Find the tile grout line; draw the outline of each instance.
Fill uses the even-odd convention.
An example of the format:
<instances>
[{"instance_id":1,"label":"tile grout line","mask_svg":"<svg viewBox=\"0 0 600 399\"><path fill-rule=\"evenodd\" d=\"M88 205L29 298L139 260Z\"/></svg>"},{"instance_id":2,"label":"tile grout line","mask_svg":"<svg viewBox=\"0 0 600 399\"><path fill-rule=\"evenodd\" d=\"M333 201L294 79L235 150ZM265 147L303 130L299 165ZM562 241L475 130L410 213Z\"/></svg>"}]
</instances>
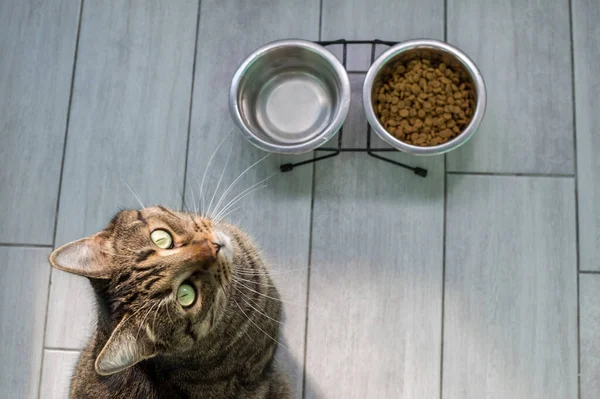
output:
<instances>
[{"instance_id":1,"label":"tile grout line","mask_svg":"<svg viewBox=\"0 0 600 399\"><path fill-rule=\"evenodd\" d=\"M198 4L196 25L195 42L193 55L192 74L190 92L190 97L188 121L186 147L184 165L181 211L185 209L185 201L188 169L189 151L192 118L193 102L195 83L195 78L197 58L199 28L200 22L200 15L202 0L198 0Z\"/></svg>"},{"instance_id":2,"label":"tile grout line","mask_svg":"<svg viewBox=\"0 0 600 399\"><path fill-rule=\"evenodd\" d=\"M53 248L53 244L41 244L21 243L0 243L0 247L7 247L28 248Z\"/></svg>"},{"instance_id":3,"label":"tile grout line","mask_svg":"<svg viewBox=\"0 0 600 399\"><path fill-rule=\"evenodd\" d=\"M319 14L318 33L318 39L319 41L322 40L322 29L323 11L323 0L320 0L319 5Z\"/></svg>"},{"instance_id":4,"label":"tile grout line","mask_svg":"<svg viewBox=\"0 0 600 399\"><path fill-rule=\"evenodd\" d=\"M446 266L446 262L447 246L446 242L447 234L447 207L448 197L447 193L448 179L448 174L446 173L447 161L447 156L444 154L444 194L443 217L443 227L442 267L441 317L440 350L440 399L443 397L443 371L444 349L444 338L445 330L444 326L445 312L445 298Z\"/></svg>"},{"instance_id":5,"label":"tile grout line","mask_svg":"<svg viewBox=\"0 0 600 399\"><path fill-rule=\"evenodd\" d=\"M46 347L43 349L48 350L60 352L77 353L81 353L83 349L64 348L62 347Z\"/></svg>"},{"instance_id":6,"label":"tile grout line","mask_svg":"<svg viewBox=\"0 0 600 399\"><path fill-rule=\"evenodd\" d=\"M572 0L568 0L569 13L570 39L571 50L570 53L571 79L572 89L572 117L573 139L574 182L575 222L576 268L575 266L576 276L577 324L576 334L577 346L577 391L578 398L581 398L581 370L580 347L580 261L579 216L578 193L578 175L577 152L576 117L576 99L575 76L575 67L573 13L573 7Z\"/></svg>"},{"instance_id":7,"label":"tile grout line","mask_svg":"<svg viewBox=\"0 0 600 399\"><path fill-rule=\"evenodd\" d=\"M448 171L447 174L453 175L476 176L487 176L494 177L492 176L501 177L529 177L552 178L574 178L577 176L574 174L553 174L531 173L506 173L484 172L472 172L452 171Z\"/></svg>"},{"instance_id":8,"label":"tile grout line","mask_svg":"<svg viewBox=\"0 0 600 399\"><path fill-rule=\"evenodd\" d=\"M448 37L448 0L444 0L443 3L443 41L447 43ZM444 158L446 158L446 154L445 153ZM443 162L446 163L446 162L447 161Z\"/></svg>"},{"instance_id":9,"label":"tile grout line","mask_svg":"<svg viewBox=\"0 0 600 399\"><path fill-rule=\"evenodd\" d=\"M593 275L595 274L600 275L600 269L599 271L593 270L581 270L580 269L579 274L584 274Z\"/></svg>"},{"instance_id":10,"label":"tile grout line","mask_svg":"<svg viewBox=\"0 0 600 399\"><path fill-rule=\"evenodd\" d=\"M58 188L58 192L55 213L55 219L52 243L52 248L56 248L56 243L62 186L65 162L68 136L71 113L77 63L81 30L84 4L84 0L80 0L80 5L74 52L70 90L69 96L64 138L62 155ZM48 281L46 300L46 307L44 317L40 367L39 374L39 380L37 397L41 398L41 390L43 374L43 369L45 357L44 355L45 351L48 316L52 277L52 269L50 266L50 271Z\"/></svg>"},{"instance_id":11,"label":"tile grout line","mask_svg":"<svg viewBox=\"0 0 600 399\"><path fill-rule=\"evenodd\" d=\"M310 206L309 229L308 255L307 272L306 283L307 281L306 290L305 325L304 332L304 345L301 393L301 397L305 399L306 391L307 369L306 365L307 361L308 331L309 317L311 269L312 259L313 224L315 195L316 177L316 166L313 162L312 167L311 203ZM322 32L323 0L320 0L319 5L319 15L318 40L321 40ZM313 152L313 158L316 158L316 152Z\"/></svg>"},{"instance_id":12,"label":"tile grout line","mask_svg":"<svg viewBox=\"0 0 600 399\"><path fill-rule=\"evenodd\" d=\"M445 330L444 326L445 312L445 290L446 268L446 233L447 225L446 221L447 217L447 191L448 172L447 161L447 154L444 154L444 175L443 179L444 183L443 223L442 240L442 276L441 299L441 315L440 344L440 374L439 395L440 399L443 399L443 375L444 345L444 338ZM444 0L443 40L447 43L448 37L448 0Z\"/></svg>"},{"instance_id":13,"label":"tile grout line","mask_svg":"<svg viewBox=\"0 0 600 399\"><path fill-rule=\"evenodd\" d=\"M310 284L311 276L312 254L313 230L313 224L316 180L316 165L312 164L313 171L312 175L311 198L309 226L308 258L307 271L307 275L306 279L307 283L306 290L305 323L304 334L304 347L302 381L302 398L305 398L306 380L306 371L308 336L308 327L310 306Z\"/></svg>"}]
</instances>

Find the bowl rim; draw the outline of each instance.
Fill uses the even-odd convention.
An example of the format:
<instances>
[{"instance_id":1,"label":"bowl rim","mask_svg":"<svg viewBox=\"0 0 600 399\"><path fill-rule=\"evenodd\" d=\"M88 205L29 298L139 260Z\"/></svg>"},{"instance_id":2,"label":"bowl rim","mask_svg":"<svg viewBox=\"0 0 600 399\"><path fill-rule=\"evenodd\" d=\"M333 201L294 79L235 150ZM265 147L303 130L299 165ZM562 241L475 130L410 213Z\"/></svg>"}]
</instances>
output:
<instances>
[{"instance_id":1,"label":"bowl rim","mask_svg":"<svg viewBox=\"0 0 600 399\"><path fill-rule=\"evenodd\" d=\"M417 155L438 155L446 153L463 145L471 138L481 123L486 110L486 87L482 74L474 62L461 50L447 43L433 39L416 39L402 42L391 47L379 56L371 66L368 71L363 84L363 106L369 124L378 136L388 144L401 151ZM466 68L474 82L477 98L474 115L465 129L455 138L445 143L439 145L426 147L415 146L404 142L396 138L383 127L377 118L372 103L372 88L375 78L382 68L394 57L401 53L416 48L430 48L443 51L452 56Z\"/></svg>"},{"instance_id":2,"label":"bowl rim","mask_svg":"<svg viewBox=\"0 0 600 399\"><path fill-rule=\"evenodd\" d=\"M247 140L258 148L268 152L283 154L300 154L309 152L321 146L331 139L339 131L346 119L350 106L351 90L349 78L346 70L338 59L324 47L311 41L300 39L283 39L271 42L253 51L238 67L232 78L229 91L229 109L234 122ZM259 137L247 126L242 117L238 101L238 93L241 81L248 67L258 59L270 52L283 47L299 47L313 52L321 57L331 65L340 82L339 104L333 118L322 132L308 141L296 144L275 144L264 140Z\"/></svg>"}]
</instances>

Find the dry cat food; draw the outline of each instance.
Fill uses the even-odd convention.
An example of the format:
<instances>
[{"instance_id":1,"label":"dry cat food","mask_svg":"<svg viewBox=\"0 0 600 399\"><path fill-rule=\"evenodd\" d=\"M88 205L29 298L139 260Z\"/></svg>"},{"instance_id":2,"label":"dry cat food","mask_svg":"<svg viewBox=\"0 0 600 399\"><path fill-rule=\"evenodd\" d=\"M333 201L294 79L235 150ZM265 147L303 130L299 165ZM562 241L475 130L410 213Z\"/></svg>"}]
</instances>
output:
<instances>
[{"instance_id":1,"label":"dry cat food","mask_svg":"<svg viewBox=\"0 0 600 399\"><path fill-rule=\"evenodd\" d=\"M409 144L420 146L433 146L445 143L455 137L467 126L471 119L474 107L473 90L469 83L461 81L457 73L443 63L434 66L426 58L405 63L399 62L392 67L392 73L384 80L376 98L375 111L379 120L386 130L400 140Z\"/></svg>"}]
</instances>

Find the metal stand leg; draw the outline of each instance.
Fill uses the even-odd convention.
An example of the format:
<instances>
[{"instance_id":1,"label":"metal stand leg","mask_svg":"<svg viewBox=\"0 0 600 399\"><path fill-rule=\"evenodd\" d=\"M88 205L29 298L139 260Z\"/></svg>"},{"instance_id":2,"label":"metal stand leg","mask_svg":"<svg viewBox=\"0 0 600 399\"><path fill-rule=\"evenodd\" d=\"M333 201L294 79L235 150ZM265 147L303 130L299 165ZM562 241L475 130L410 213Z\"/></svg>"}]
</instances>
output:
<instances>
[{"instance_id":1,"label":"metal stand leg","mask_svg":"<svg viewBox=\"0 0 600 399\"><path fill-rule=\"evenodd\" d=\"M326 155L318 157L317 157L304 161L296 163L290 163L282 164L280 167L280 171L283 172L288 172L294 169L295 167L300 166L307 164L312 163L339 155L341 151L335 150L323 150L326 151L335 151L331 154Z\"/></svg>"}]
</instances>

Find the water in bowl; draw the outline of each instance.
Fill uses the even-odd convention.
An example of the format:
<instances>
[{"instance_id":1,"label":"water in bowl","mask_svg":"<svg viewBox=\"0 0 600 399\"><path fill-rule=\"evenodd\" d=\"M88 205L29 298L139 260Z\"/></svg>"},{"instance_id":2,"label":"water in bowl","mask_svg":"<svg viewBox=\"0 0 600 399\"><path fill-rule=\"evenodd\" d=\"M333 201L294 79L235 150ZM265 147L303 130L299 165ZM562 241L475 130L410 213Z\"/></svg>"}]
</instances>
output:
<instances>
[{"instance_id":1,"label":"water in bowl","mask_svg":"<svg viewBox=\"0 0 600 399\"><path fill-rule=\"evenodd\" d=\"M305 69L290 69L275 75L262 87L256 98L256 121L265 135L269 136L273 141L281 143L296 143L309 140L318 135L322 130L326 128L332 116L333 108L331 91L316 75Z\"/></svg>"}]
</instances>

